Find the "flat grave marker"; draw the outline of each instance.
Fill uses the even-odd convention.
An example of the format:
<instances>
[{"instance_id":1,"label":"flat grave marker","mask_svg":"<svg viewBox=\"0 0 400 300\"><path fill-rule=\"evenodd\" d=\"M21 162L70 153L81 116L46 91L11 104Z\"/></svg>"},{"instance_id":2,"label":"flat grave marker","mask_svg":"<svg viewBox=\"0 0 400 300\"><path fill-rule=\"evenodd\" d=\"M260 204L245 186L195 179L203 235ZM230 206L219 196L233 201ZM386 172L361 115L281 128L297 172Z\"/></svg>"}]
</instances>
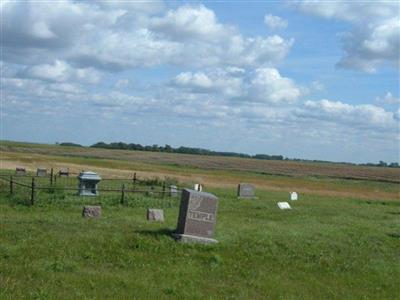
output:
<instances>
[{"instance_id":1,"label":"flat grave marker","mask_svg":"<svg viewBox=\"0 0 400 300\"><path fill-rule=\"evenodd\" d=\"M164 211L161 209L148 209L147 212L147 220L149 221L153 221L164 222Z\"/></svg>"},{"instance_id":2,"label":"flat grave marker","mask_svg":"<svg viewBox=\"0 0 400 300\"><path fill-rule=\"evenodd\" d=\"M277 204L280 209L282 210L291 209L291 208L288 202L278 202Z\"/></svg>"},{"instance_id":3,"label":"flat grave marker","mask_svg":"<svg viewBox=\"0 0 400 300\"><path fill-rule=\"evenodd\" d=\"M101 216L101 206L84 206L83 208L82 215L83 217L88 218L97 218Z\"/></svg>"}]
</instances>

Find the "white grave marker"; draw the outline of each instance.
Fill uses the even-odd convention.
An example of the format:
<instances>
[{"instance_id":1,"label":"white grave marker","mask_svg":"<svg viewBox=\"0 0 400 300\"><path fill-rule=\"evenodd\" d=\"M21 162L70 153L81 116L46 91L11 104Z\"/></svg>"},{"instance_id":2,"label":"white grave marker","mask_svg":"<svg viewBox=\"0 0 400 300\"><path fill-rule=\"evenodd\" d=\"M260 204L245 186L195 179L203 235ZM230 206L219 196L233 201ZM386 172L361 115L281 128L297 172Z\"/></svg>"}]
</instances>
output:
<instances>
[{"instance_id":1,"label":"white grave marker","mask_svg":"<svg viewBox=\"0 0 400 300\"><path fill-rule=\"evenodd\" d=\"M291 209L291 208L288 202L278 202L277 204L279 208L283 210L284 209Z\"/></svg>"},{"instance_id":2,"label":"white grave marker","mask_svg":"<svg viewBox=\"0 0 400 300\"><path fill-rule=\"evenodd\" d=\"M200 184L195 184L194 186L194 190L197 191L202 192L203 188L204 187Z\"/></svg>"},{"instance_id":3,"label":"white grave marker","mask_svg":"<svg viewBox=\"0 0 400 300\"><path fill-rule=\"evenodd\" d=\"M290 199L291 201L295 201L298 200L298 196L297 192L291 192L290 195Z\"/></svg>"}]
</instances>

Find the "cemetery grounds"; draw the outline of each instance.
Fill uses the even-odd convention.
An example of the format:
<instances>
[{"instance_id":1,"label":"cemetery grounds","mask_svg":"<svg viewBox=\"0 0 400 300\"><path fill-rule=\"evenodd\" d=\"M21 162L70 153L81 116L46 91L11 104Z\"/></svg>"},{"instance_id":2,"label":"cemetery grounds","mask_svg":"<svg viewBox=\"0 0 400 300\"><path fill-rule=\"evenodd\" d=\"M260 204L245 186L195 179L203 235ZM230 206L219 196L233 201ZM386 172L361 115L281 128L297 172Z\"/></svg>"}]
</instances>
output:
<instances>
[{"instance_id":1,"label":"cemetery grounds","mask_svg":"<svg viewBox=\"0 0 400 300\"><path fill-rule=\"evenodd\" d=\"M26 166L31 173L39 167L59 169L69 167L71 171L90 170L97 171L101 176L117 179L101 182L111 189L119 189L121 184L130 184L118 179L131 177L134 171L143 180L142 189L163 180L189 187L198 182L203 183L205 191L215 194L219 199L215 238L220 242L215 245L181 244L174 241L170 236L176 226L180 199L148 194L126 194L123 204L119 192L100 193L100 197L77 197L73 191L53 190L37 191L34 206L30 205L28 189L15 187L11 196L7 181L0 182L0 299L227 299L400 299L400 226L399 169L375 168L317 163L265 162L253 160L160 153L150 153L3 142L0 148L2 174L14 174L16 166ZM257 200L236 199L236 187L239 182L253 183L256 187ZM98 219L83 219L81 215L83 205L101 203L103 215ZM151 223L146 220L146 211L148 207L164 209L165 223ZM55 187L78 184L75 178L58 179ZM292 205L292 210L279 210L276 203L281 201L287 201ZM290 190L299 192L299 201L289 201ZM37 178L37 185L44 184L47 178Z\"/></svg>"}]
</instances>

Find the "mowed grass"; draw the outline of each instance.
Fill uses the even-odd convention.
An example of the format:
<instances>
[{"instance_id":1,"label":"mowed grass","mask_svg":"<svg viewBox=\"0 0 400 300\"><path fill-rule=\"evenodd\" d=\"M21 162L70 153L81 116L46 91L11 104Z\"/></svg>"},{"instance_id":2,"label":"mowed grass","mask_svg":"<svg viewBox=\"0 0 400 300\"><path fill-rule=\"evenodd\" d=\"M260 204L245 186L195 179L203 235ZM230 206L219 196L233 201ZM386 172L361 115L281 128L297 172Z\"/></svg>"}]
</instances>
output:
<instances>
[{"instance_id":1,"label":"mowed grass","mask_svg":"<svg viewBox=\"0 0 400 300\"><path fill-rule=\"evenodd\" d=\"M67 193L41 194L34 207L28 206L29 193L19 191L11 198L7 192L7 186L3 184L0 198L0 299L242 299L400 299L400 202L396 199L389 201L380 199L368 200L300 194L300 201L290 203L294 209L282 212L275 204L279 201L287 201L288 193L257 190L258 200L237 200L234 188L211 188L207 190L220 198L215 237L221 243L209 246L176 243L169 235L176 226L179 200L131 196L126 205L119 205L119 195L103 195L97 198L80 198ZM82 205L98 203L102 205L102 217L98 219L85 219L81 217ZM146 222L146 207L163 208L167 220L163 223Z\"/></svg>"}]
</instances>

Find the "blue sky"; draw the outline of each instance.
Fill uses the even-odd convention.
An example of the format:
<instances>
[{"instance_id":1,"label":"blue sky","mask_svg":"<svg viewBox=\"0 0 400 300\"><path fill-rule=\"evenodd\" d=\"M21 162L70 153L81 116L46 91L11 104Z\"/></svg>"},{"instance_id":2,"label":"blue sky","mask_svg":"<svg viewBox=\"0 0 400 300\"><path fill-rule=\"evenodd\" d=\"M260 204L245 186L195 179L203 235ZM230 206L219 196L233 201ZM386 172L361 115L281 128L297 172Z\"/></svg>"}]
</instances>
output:
<instances>
[{"instance_id":1,"label":"blue sky","mask_svg":"<svg viewBox=\"0 0 400 300\"><path fill-rule=\"evenodd\" d=\"M357 2L341 1L253 1L164 2L160 1L1 1L2 50L1 61L1 139L51 143L69 141L89 145L99 141L120 141L148 144L201 147L215 150L251 153L280 154L289 157L356 162L399 161L399 34L400 30L399 3L392 1Z\"/></svg>"}]
</instances>

